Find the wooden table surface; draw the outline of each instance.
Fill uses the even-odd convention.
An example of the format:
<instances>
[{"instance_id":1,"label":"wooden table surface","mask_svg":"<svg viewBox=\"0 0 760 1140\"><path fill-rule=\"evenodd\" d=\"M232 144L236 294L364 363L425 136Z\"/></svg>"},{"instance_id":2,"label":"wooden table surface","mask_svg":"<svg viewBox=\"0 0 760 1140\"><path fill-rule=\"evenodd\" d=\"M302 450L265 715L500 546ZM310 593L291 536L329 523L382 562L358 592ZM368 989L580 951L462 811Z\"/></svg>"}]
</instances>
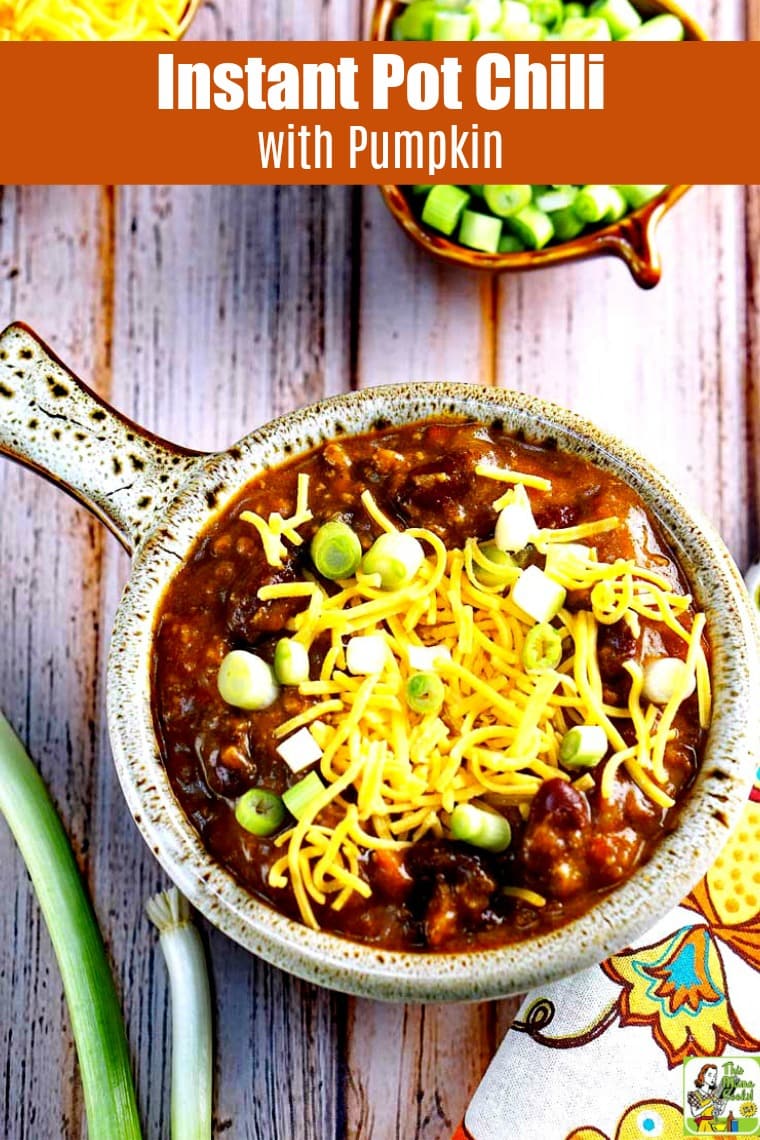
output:
<instances>
[{"instance_id":1,"label":"wooden table surface","mask_svg":"<svg viewBox=\"0 0 760 1140\"><path fill-rule=\"evenodd\" d=\"M513 387L568 404L634 444L692 496L720 528L741 567L758 554L758 464L760 460L758 269L760 198L757 188L701 187L690 192L661 228L665 275L655 292L639 292L621 263L602 261L499 280L435 266L398 231L375 190L336 188L24 188L0 188L0 322L27 320L115 406L161 435L197 448L221 448L274 415L355 386L440 377ZM168 882L131 822L112 766L105 723L104 672L109 629L129 565L116 543L82 508L28 472L2 460L0 467L0 704L27 743L55 797L88 882L122 995L147 1139L168 1136L168 1008L165 968L142 909L147 896ZM303 984L256 960L212 929L206 929L217 1011L216 1136L264 1140L435 1140L449 1137L515 1008L511 1002L466 1006L386 1006L347 998ZM86 1135L73 1044L55 960L20 858L5 827L0 828L0 1133L10 1140L52 1140ZM368 14L350 0L306 4L292 0L226 0L203 9L193 33L204 38L354 39L366 28ZM713 36L735 40L760 30L760 7L746 12L739 0L699 0L693 6Z\"/></svg>"}]
</instances>

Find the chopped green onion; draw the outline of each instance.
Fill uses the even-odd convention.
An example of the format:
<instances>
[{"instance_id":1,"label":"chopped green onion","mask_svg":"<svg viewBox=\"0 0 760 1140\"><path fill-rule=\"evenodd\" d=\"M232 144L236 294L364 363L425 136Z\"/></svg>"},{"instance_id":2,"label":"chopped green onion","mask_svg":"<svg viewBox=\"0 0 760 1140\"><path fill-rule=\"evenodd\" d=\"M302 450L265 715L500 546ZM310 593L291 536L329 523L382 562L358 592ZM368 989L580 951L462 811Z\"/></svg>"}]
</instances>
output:
<instances>
[{"instance_id":1,"label":"chopped green onion","mask_svg":"<svg viewBox=\"0 0 760 1140\"><path fill-rule=\"evenodd\" d=\"M541 249L551 240L554 230L550 217L531 203L525 206L516 213L508 217L507 222L509 227L524 243L530 249Z\"/></svg>"},{"instance_id":2,"label":"chopped green onion","mask_svg":"<svg viewBox=\"0 0 760 1140\"><path fill-rule=\"evenodd\" d=\"M497 251L502 228L501 219L466 209L462 215L459 232L459 240L462 245L484 252L493 253Z\"/></svg>"},{"instance_id":3,"label":"chopped green onion","mask_svg":"<svg viewBox=\"0 0 760 1140\"><path fill-rule=\"evenodd\" d=\"M538 566L529 566L522 573L512 590L512 601L537 622L549 622L558 614L565 602L566 590L550 578Z\"/></svg>"},{"instance_id":4,"label":"chopped green onion","mask_svg":"<svg viewBox=\"0 0 760 1140\"><path fill-rule=\"evenodd\" d=\"M172 1021L171 1140L210 1140L212 1133L213 1080L212 1019L210 989L203 945L198 931L191 919L189 903L175 887L150 899L145 907L148 918L158 928L161 947L168 970L171 993ZM122 1135L112 1130L111 1136Z\"/></svg>"},{"instance_id":5,"label":"chopped green onion","mask_svg":"<svg viewBox=\"0 0 760 1140\"><path fill-rule=\"evenodd\" d=\"M533 200L538 209L549 213L553 213L571 206L577 197L578 189L574 186L562 186L564 187L536 188L533 193Z\"/></svg>"},{"instance_id":6,"label":"chopped green onion","mask_svg":"<svg viewBox=\"0 0 760 1140\"><path fill-rule=\"evenodd\" d=\"M617 221L625 215L629 209L625 199L615 186L610 186L610 204L602 220L607 224Z\"/></svg>"},{"instance_id":7,"label":"chopped green onion","mask_svg":"<svg viewBox=\"0 0 760 1140\"><path fill-rule=\"evenodd\" d=\"M388 660L388 646L382 634L356 635L350 638L346 647L346 667L349 673L356 675L370 675L382 672Z\"/></svg>"},{"instance_id":8,"label":"chopped green onion","mask_svg":"<svg viewBox=\"0 0 760 1140\"><path fill-rule=\"evenodd\" d=\"M605 756L608 746L607 736L602 728L596 725L580 725L572 728L565 734L560 745L560 762L569 769L595 767Z\"/></svg>"},{"instance_id":9,"label":"chopped green onion","mask_svg":"<svg viewBox=\"0 0 760 1140\"><path fill-rule=\"evenodd\" d=\"M436 715L440 710L443 704L445 696L445 687L439 676L432 672L420 672L412 675L408 680L406 686L406 700L409 707L412 711L425 715L431 714Z\"/></svg>"},{"instance_id":10,"label":"chopped green onion","mask_svg":"<svg viewBox=\"0 0 760 1140\"><path fill-rule=\"evenodd\" d=\"M451 235L454 231L462 213L470 199L470 195L456 186L448 185L435 185L428 194L421 215L421 219L424 224L447 235Z\"/></svg>"},{"instance_id":11,"label":"chopped green onion","mask_svg":"<svg viewBox=\"0 0 760 1140\"><path fill-rule=\"evenodd\" d=\"M523 252L526 248L523 242L514 234L507 233L502 235L499 242L498 253L514 253Z\"/></svg>"},{"instance_id":12,"label":"chopped green onion","mask_svg":"<svg viewBox=\"0 0 760 1140\"><path fill-rule=\"evenodd\" d=\"M252 788L245 792L238 800L235 807L235 819L243 829L256 836L269 836L279 829L285 817L285 809L281 797L264 788Z\"/></svg>"},{"instance_id":13,"label":"chopped green onion","mask_svg":"<svg viewBox=\"0 0 760 1140\"><path fill-rule=\"evenodd\" d=\"M674 42L683 40L685 35L684 26L678 17L670 13L663 13L644 22L641 26L622 37L623 41L651 41Z\"/></svg>"},{"instance_id":14,"label":"chopped green onion","mask_svg":"<svg viewBox=\"0 0 760 1140\"><path fill-rule=\"evenodd\" d=\"M469 13L452 11L437 11L434 16L432 30L432 41L448 42L463 41L469 40L472 32L472 18Z\"/></svg>"},{"instance_id":15,"label":"chopped green onion","mask_svg":"<svg viewBox=\"0 0 760 1140\"><path fill-rule=\"evenodd\" d=\"M525 487L517 486L514 491L512 500L503 507L498 516L495 529L494 540L499 550L511 553L515 553L524 549L532 539L536 537L538 529Z\"/></svg>"},{"instance_id":16,"label":"chopped green onion","mask_svg":"<svg viewBox=\"0 0 760 1140\"><path fill-rule=\"evenodd\" d=\"M562 661L562 638L559 632L552 626L545 622L541 622L528 631L525 638L522 651L522 663L527 672L532 673L557 668Z\"/></svg>"},{"instance_id":17,"label":"chopped green onion","mask_svg":"<svg viewBox=\"0 0 760 1140\"><path fill-rule=\"evenodd\" d=\"M67 837L42 779L6 719L0 713L0 812L5 817L26 865L57 957L72 1026L84 1091L89 1140L141 1140L129 1055L122 1017L102 939Z\"/></svg>"},{"instance_id":18,"label":"chopped green onion","mask_svg":"<svg viewBox=\"0 0 760 1140\"><path fill-rule=\"evenodd\" d=\"M389 532L379 536L365 555L362 564L362 569L365 574L379 574L382 590L394 590L403 588L414 579L424 560L424 551L420 541L405 532Z\"/></svg>"},{"instance_id":19,"label":"chopped green onion","mask_svg":"<svg viewBox=\"0 0 760 1140\"><path fill-rule=\"evenodd\" d=\"M432 188L432 184L416 184L411 186L411 193L416 196L418 195L427 194Z\"/></svg>"},{"instance_id":20,"label":"chopped green onion","mask_svg":"<svg viewBox=\"0 0 760 1140\"><path fill-rule=\"evenodd\" d=\"M579 219L587 223L596 223L604 219L608 211L614 207L615 201L612 192L613 188L608 185L586 185L579 192L573 204L573 209Z\"/></svg>"},{"instance_id":21,"label":"chopped green onion","mask_svg":"<svg viewBox=\"0 0 760 1140\"><path fill-rule=\"evenodd\" d=\"M497 29L502 39L506 41L516 42L525 41L539 41L545 38L546 34L546 29L540 24L531 22L526 24L512 24L502 21L499 25Z\"/></svg>"},{"instance_id":22,"label":"chopped green onion","mask_svg":"<svg viewBox=\"0 0 760 1140\"><path fill-rule=\"evenodd\" d=\"M301 819L311 803L325 790L325 786L316 771L311 771L308 775L283 793L282 799L288 811L297 819Z\"/></svg>"},{"instance_id":23,"label":"chopped green onion","mask_svg":"<svg viewBox=\"0 0 760 1140\"><path fill-rule=\"evenodd\" d=\"M291 638L281 638L277 644L274 656L274 669L277 680L280 684L294 686L308 680L310 671L309 655L305 645Z\"/></svg>"},{"instance_id":24,"label":"chopped green onion","mask_svg":"<svg viewBox=\"0 0 760 1140\"><path fill-rule=\"evenodd\" d=\"M663 191L667 187L664 185L624 185L615 187L622 195L631 209L636 209L644 205Z\"/></svg>"},{"instance_id":25,"label":"chopped green onion","mask_svg":"<svg viewBox=\"0 0 760 1140\"><path fill-rule=\"evenodd\" d=\"M432 38L433 21L437 6L433 0L413 0L393 22L393 37L403 40L428 41Z\"/></svg>"},{"instance_id":26,"label":"chopped green onion","mask_svg":"<svg viewBox=\"0 0 760 1140\"><path fill-rule=\"evenodd\" d=\"M502 23L513 25L527 24L531 23L531 14L529 5L518 0L503 0L502 7Z\"/></svg>"},{"instance_id":27,"label":"chopped green onion","mask_svg":"<svg viewBox=\"0 0 760 1140\"><path fill-rule=\"evenodd\" d=\"M617 40L634 31L642 25L642 18L639 13L629 0L594 0L588 10L589 16L603 18L607 24L613 39Z\"/></svg>"},{"instance_id":28,"label":"chopped green onion","mask_svg":"<svg viewBox=\"0 0 760 1140\"><path fill-rule=\"evenodd\" d=\"M580 18L566 19L559 33L561 41L608 41L612 39L609 27L605 20L598 18Z\"/></svg>"},{"instance_id":29,"label":"chopped green onion","mask_svg":"<svg viewBox=\"0 0 760 1140\"><path fill-rule=\"evenodd\" d=\"M453 838L479 848L497 853L503 852L511 843L511 828L507 819L494 812L486 811L468 803L457 805L452 813L450 825Z\"/></svg>"},{"instance_id":30,"label":"chopped green onion","mask_svg":"<svg viewBox=\"0 0 760 1140\"><path fill-rule=\"evenodd\" d=\"M487 587L503 586L514 579L517 569L515 561L511 554L500 549L494 541L483 543L479 548L479 554L491 565L484 566L474 561L473 566L474 575L478 582Z\"/></svg>"},{"instance_id":31,"label":"chopped green onion","mask_svg":"<svg viewBox=\"0 0 760 1140\"><path fill-rule=\"evenodd\" d=\"M504 37L502 37L497 31L485 31L480 33L479 33L473 37L473 42L479 42L483 41L492 42L503 42Z\"/></svg>"},{"instance_id":32,"label":"chopped green onion","mask_svg":"<svg viewBox=\"0 0 760 1140\"><path fill-rule=\"evenodd\" d=\"M292 772L296 773L313 764L322 757L322 750L310 728L304 726L290 736L277 747L276 751L286 763Z\"/></svg>"},{"instance_id":33,"label":"chopped green onion","mask_svg":"<svg viewBox=\"0 0 760 1140\"><path fill-rule=\"evenodd\" d=\"M493 32L501 19L502 9L500 0L471 0L466 9L471 16L473 33L475 36Z\"/></svg>"},{"instance_id":34,"label":"chopped green onion","mask_svg":"<svg viewBox=\"0 0 760 1140\"><path fill-rule=\"evenodd\" d=\"M581 3L570 2L565 4L563 18L563 22L574 19L581 18L585 18L587 10L586 6Z\"/></svg>"},{"instance_id":35,"label":"chopped green onion","mask_svg":"<svg viewBox=\"0 0 760 1140\"><path fill-rule=\"evenodd\" d=\"M554 230L554 237L561 242L572 240L585 230L586 223L580 219L571 206L551 213L551 219Z\"/></svg>"},{"instance_id":36,"label":"chopped green onion","mask_svg":"<svg viewBox=\"0 0 760 1140\"><path fill-rule=\"evenodd\" d=\"M489 208L497 217L504 218L516 213L531 202L531 185L488 185L483 187L483 195Z\"/></svg>"},{"instance_id":37,"label":"chopped green onion","mask_svg":"<svg viewBox=\"0 0 760 1140\"><path fill-rule=\"evenodd\" d=\"M322 576L330 580L338 580L352 577L360 565L362 554L361 544L357 535L349 525L339 520L332 520L319 527L313 538L309 550L315 567Z\"/></svg>"},{"instance_id":38,"label":"chopped green onion","mask_svg":"<svg viewBox=\"0 0 760 1140\"><path fill-rule=\"evenodd\" d=\"M536 23L553 28L563 20L564 6L561 0L532 0L530 7L531 20Z\"/></svg>"},{"instance_id":39,"label":"chopped green onion","mask_svg":"<svg viewBox=\"0 0 760 1140\"><path fill-rule=\"evenodd\" d=\"M258 711L269 707L279 696L279 688L272 667L258 656L245 650L233 650L225 656L219 670L217 682L220 695L225 702L235 707L251 711Z\"/></svg>"},{"instance_id":40,"label":"chopped green onion","mask_svg":"<svg viewBox=\"0 0 760 1140\"><path fill-rule=\"evenodd\" d=\"M685 682L684 700L695 692L696 682L694 673L689 674L685 661L676 657L660 657L649 660L644 667L642 692L645 698L653 704L665 706Z\"/></svg>"}]
</instances>

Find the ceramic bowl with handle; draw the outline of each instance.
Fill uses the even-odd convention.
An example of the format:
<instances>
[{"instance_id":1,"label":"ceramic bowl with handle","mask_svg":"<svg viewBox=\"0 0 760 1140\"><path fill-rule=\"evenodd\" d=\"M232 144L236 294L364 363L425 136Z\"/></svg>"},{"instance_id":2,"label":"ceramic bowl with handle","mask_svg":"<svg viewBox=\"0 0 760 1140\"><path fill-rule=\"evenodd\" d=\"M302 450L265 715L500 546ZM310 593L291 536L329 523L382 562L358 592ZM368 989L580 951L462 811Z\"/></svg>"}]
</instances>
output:
<instances>
[{"instance_id":1,"label":"ceramic bowl with handle","mask_svg":"<svg viewBox=\"0 0 760 1140\"><path fill-rule=\"evenodd\" d=\"M424 225L415 213L402 187L394 184L380 186L380 190L388 209L410 239L439 260L464 267L499 272L537 269L604 255L615 255L625 262L637 284L643 288L652 288L660 282L662 265L656 238L658 226L664 216L691 187L687 185L670 185L649 202L631 212L617 222L583 233L573 240L547 246L542 249L493 254L469 249ZM684 24L686 41L705 41L707 37L701 26L672 0L634 0L634 5L645 19L664 13L675 14ZM404 0L376 0L371 29L371 40L390 41L393 21L404 7ZM499 48L498 41L490 47Z\"/></svg>"},{"instance_id":2,"label":"ceramic bowl with handle","mask_svg":"<svg viewBox=\"0 0 760 1140\"><path fill-rule=\"evenodd\" d=\"M98 516L133 555L132 569L116 616L108 664L107 705L114 759L128 806L144 838L171 878L208 920L258 956L305 979L351 993L388 1000L479 1000L519 992L588 966L629 943L684 896L721 849L748 793L760 750L760 662L754 616L738 572L717 534L644 459L573 413L526 395L469 385L432 383L369 389L333 398L275 420L221 453L201 454L169 443L140 428L99 400L26 326L13 325L0 336L0 450L60 484ZM706 613L713 655L714 711L701 769L684 802L675 831L662 837L651 859L586 914L555 931L512 946L466 953L415 953L386 951L306 928L255 898L209 855L174 797L155 735L151 704L151 669L155 620L165 589L202 532L254 475L341 433L360 433L377 426L453 416L499 423L533 441L548 440L624 477L641 497L682 564L698 604Z\"/></svg>"}]
</instances>

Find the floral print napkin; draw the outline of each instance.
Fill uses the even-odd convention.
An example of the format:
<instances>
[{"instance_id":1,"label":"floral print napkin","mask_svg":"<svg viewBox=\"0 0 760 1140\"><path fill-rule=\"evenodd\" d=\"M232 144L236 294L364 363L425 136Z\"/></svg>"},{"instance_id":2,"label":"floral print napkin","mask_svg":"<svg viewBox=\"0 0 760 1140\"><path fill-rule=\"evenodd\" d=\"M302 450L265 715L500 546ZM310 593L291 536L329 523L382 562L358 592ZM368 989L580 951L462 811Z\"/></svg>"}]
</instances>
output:
<instances>
[{"instance_id":1,"label":"floral print napkin","mask_svg":"<svg viewBox=\"0 0 760 1140\"><path fill-rule=\"evenodd\" d=\"M636 944L591 969L529 994L474 1096L455 1140L680 1140L683 1136L713 1134L760 1135L760 770L740 822L716 863L681 904ZM758 584L747 575L754 596Z\"/></svg>"}]
</instances>

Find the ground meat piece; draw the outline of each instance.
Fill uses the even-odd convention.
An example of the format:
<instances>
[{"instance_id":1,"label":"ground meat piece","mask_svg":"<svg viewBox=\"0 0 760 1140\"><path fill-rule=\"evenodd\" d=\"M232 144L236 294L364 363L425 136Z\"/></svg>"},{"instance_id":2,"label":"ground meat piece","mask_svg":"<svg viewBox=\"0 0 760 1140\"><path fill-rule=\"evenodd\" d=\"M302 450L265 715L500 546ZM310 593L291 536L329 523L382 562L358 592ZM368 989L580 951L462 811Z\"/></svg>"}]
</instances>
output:
<instances>
[{"instance_id":1,"label":"ground meat piece","mask_svg":"<svg viewBox=\"0 0 760 1140\"><path fill-rule=\"evenodd\" d=\"M641 846L641 840L632 828L625 828L621 831L593 837L588 844L586 855L593 886L606 886L616 882L623 878L630 872Z\"/></svg>"},{"instance_id":2,"label":"ground meat piece","mask_svg":"<svg viewBox=\"0 0 760 1140\"><path fill-rule=\"evenodd\" d=\"M638 643L628 624L622 620L610 625L602 625L599 629L597 646L600 671L603 681L614 682L625 674L624 663L635 658L637 651Z\"/></svg>"},{"instance_id":3,"label":"ground meat piece","mask_svg":"<svg viewBox=\"0 0 760 1140\"><path fill-rule=\"evenodd\" d=\"M415 883L416 895L410 904L414 911L421 913L427 944L434 948L441 948L448 941L481 923L496 888L496 879L487 867L483 857L462 851L460 847L452 843L423 841L409 848L406 854L406 866Z\"/></svg>"},{"instance_id":4,"label":"ground meat piece","mask_svg":"<svg viewBox=\"0 0 760 1140\"><path fill-rule=\"evenodd\" d=\"M239 576L229 591L226 609L226 626L232 637L254 646L261 637L285 630L287 623L308 604L308 599L277 599L263 602L258 599L258 591L264 586L294 581L298 576L297 560L291 559L281 568L269 567L263 559L255 559L246 564L244 573Z\"/></svg>"},{"instance_id":5,"label":"ground meat piece","mask_svg":"<svg viewBox=\"0 0 760 1140\"><path fill-rule=\"evenodd\" d=\"M407 899L414 885L414 880L408 871L400 854L394 851L382 850L375 850L372 855L369 865L369 875L372 885L389 900L402 902Z\"/></svg>"},{"instance_id":6,"label":"ground meat piece","mask_svg":"<svg viewBox=\"0 0 760 1140\"><path fill-rule=\"evenodd\" d=\"M257 768L250 755L247 723L241 720L236 723L229 723L229 718L225 716L225 744L220 749L218 742L220 735L217 719L213 718L209 720L207 729L198 734L195 741L195 752L201 764L206 782L211 790L225 797L237 797L255 782Z\"/></svg>"}]
</instances>

